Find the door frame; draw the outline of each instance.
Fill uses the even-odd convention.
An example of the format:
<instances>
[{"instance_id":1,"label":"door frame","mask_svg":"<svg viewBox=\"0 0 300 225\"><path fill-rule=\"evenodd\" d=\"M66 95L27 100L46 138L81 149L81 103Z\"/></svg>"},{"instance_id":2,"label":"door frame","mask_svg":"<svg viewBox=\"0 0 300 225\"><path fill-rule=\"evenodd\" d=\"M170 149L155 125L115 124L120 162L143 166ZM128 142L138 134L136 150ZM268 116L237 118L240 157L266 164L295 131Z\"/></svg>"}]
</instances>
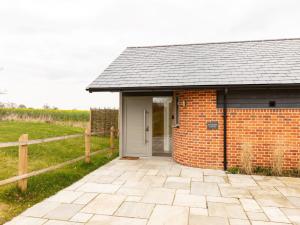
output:
<instances>
[{"instance_id":1,"label":"door frame","mask_svg":"<svg viewBox=\"0 0 300 225\"><path fill-rule=\"evenodd\" d=\"M144 96L153 97L151 98L158 96L171 96L174 98L174 92L169 90L167 91L154 91L150 92L148 91L144 91L138 92L140 91L130 92L119 92L119 122L119 156L121 157L125 156L126 143L126 137L125 135L126 127L125 112L126 114L125 105L125 99L126 97L135 96L146 97ZM151 132L149 136L151 137L150 143L148 156L152 156L152 110L150 110L151 116ZM172 109L174 112L174 99L173 100L173 109ZM173 151L172 150L171 155L173 155Z\"/></svg>"},{"instance_id":2,"label":"door frame","mask_svg":"<svg viewBox=\"0 0 300 225\"><path fill-rule=\"evenodd\" d=\"M127 98L132 98L132 97L136 98L140 98L151 99L151 105L150 109L148 113L148 124L149 128L148 135L148 144L147 151L146 155L142 154L140 156L139 154L133 155L132 156L144 157L148 157L152 156L152 96L122 96L122 102L120 102L122 106L122 112L120 112L122 119L121 117L122 129L122 135L120 134L122 140L120 144L121 147L120 152L120 156L126 156L126 142L127 138L126 134L127 126L127 102Z\"/></svg>"}]
</instances>

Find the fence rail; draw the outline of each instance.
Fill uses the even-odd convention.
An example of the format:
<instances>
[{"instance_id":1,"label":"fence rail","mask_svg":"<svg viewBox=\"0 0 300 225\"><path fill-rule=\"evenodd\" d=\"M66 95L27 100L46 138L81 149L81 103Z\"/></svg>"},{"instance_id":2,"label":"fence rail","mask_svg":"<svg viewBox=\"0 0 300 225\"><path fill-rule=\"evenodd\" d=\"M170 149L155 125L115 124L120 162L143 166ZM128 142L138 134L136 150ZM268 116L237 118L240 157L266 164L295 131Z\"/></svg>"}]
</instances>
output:
<instances>
[{"instance_id":1,"label":"fence rail","mask_svg":"<svg viewBox=\"0 0 300 225\"><path fill-rule=\"evenodd\" d=\"M38 144L43 143L56 141L69 139L73 138L77 138L78 137L83 136L83 134L76 134L72 135L68 135L56 137L54 137L42 139L28 140L27 145ZM20 143L18 142L8 142L4 143L0 143L0 148L4 148L9 147L19 146Z\"/></svg>"},{"instance_id":2,"label":"fence rail","mask_svg":"<svg viewBox=\"0 0 300 225\"><path fill-rule=\"evenodd\" d=\"M18 188L22 191L27 191L27 178L31 177L51 171L76 162L85 159L86 164L91 162L91 156L99 153L104 150L95 151L91 153L91 136L95 134L99 134L99 132L91 132L91 128L90 123L87 128L83 134L77 134L57 137L42 139L28 140L28 134L22 134L20 137L18 142L14 142L0 143L0 148L16 146L19 146L19 156L18 175L4 180L0 180L0 186L6 185L11 183L18 182ZM39 170L28 173L28 145L35 144L50 142L54 141L63 140L79 137L85 135L85 155L79 157L74 159L69 160L65 162ZM114 150L114 145L115 131L114 127L110 127L110 150L111 150L110 154L112 155Z\"/></svg>"},{"instance_id":3,"label":"fence rail","mask_svg":"<svg viewBox=\"0 0 300 225\"><path fill-rule=\"evenodd\" d=\"M0 186L6 185L12 183L26 179L41 174L52 171L54 170L65 166L76 162L84 159L85 157L86 156L81 156L79 157L56 165L50 166L50 167L35 171L21 175L16 176L3 180L0 181ZM95 155L103 151L103 150L98 150L98 151L93 152L89 155L91 156ZM106 150L108 149L103 149Z\"/></svg>"}]
</instances>

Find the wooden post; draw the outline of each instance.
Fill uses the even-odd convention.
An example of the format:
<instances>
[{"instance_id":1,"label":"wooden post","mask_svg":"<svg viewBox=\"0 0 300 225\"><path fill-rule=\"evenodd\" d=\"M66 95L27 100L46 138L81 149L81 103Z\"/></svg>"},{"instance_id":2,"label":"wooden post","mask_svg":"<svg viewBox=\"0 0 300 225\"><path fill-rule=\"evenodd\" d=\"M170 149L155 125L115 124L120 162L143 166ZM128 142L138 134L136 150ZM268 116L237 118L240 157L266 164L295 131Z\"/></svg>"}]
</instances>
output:
<instances>
[{"instance_id":1,"label":"wooden post","mask_svg":"<svg viewBox=\"0 0 300 225\"><path fill-rule=\"evenodd\" d=\"M27 173L28 163L28 134L22 134L19 139L19 160L18 171L18 175L22 175ZM18 188L23 192L27 190L27 178L18 181Z\"/></svg>"},{"instance_id":2,"label":"wooden post","mask_svg":"<svg viewBox=\"0 0 300 225\"><path fill-rule=\"evenodd\" d=\"M85 161L86 163L90 163L90 159L91 143L91 128L90 123L89 123L85 131Z\"/></svg>"},{"instance_id":3,"label":"wooden post","mask_svg":"<svg viewBox=\"0 0 300 225\"><path fill-rule=\"evenodd\" d=\"M110 142L111 156L113 154L114 144L114 127L113 125L110 129Z\"/></svg>"}]
</instances>

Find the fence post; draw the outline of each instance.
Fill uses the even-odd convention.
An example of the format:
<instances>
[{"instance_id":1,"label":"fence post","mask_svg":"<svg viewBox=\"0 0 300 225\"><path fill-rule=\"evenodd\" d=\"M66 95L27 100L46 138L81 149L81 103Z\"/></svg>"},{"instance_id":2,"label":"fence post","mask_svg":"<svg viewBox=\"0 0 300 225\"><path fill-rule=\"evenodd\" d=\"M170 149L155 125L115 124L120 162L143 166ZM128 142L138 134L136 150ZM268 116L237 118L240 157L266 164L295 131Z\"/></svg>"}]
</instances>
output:
<instances>
[{"instance_id":1,"label":"fence post","mask_svg":"<svg viewBox=\"0 0 300 225\"><path fill-rule=\"evenodd\" d=\"M114 131L114 126L111 126L110 131L110 144L111 154L113 154L113 150L115 146L114 145L114 133L115 129Z\"/></svg>"},{"instance_id":2,"label":"fence post","mask_svg":"<svg viewBox=\"0 0 300 225\"><path fill-rule=\"evenodd\" d=\"M28 134L22 134L19 139L19 158L18 171L18 175L22 175L27 173L28 163ZM27 178L18 181L18 188L23 192L27 190Z\"/></svg>"},{"instance_id":3,"label":"fence post","mask_svg":"<svg viewBox=\"0 0 300 225\"><path fill-rule=\"evenodd\" d=\"M86 163L90 163L90 158L91 142L91 128L90 123L89 123L85 131L85 161Z\"/></svg>"}]
</instances>

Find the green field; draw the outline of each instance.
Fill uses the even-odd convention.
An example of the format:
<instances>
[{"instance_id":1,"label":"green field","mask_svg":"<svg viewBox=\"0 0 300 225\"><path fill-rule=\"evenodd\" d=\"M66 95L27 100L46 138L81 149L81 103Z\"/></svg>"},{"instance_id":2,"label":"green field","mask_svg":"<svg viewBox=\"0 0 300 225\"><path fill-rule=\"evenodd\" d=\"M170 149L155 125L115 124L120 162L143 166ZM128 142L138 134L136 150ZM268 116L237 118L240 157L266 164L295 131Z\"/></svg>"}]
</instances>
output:
<instances>
[{"instance_id":1,"label":"green field","mask_svg":"<svg viewBox=\"0 0 300 225\"><path fill-rule=\"evenodd\" d=\"M104 164L117 155L117 150L114 156L110 157L107 150L109 146L109 137L92 137L92 138L91 151L103 149L103 152L92 157L92 164L86 164L82 161L73 164L58 170L34 177L29 179L29 187L27 193L20 193L17 189L15 184L0 187L0 225L32 205L51 195L74 182L93 170ZM29 145L29 171L38 170L44 168L84 155L84 137L33 145ZM16 141L21 133L28 133L30 139L44 138L72 134L83 133L83 128L70 127L61 125L37 122L0 121L0 142ZM0 180L17 175L18 155L18 147L10 147L8 148L0 148ZM118 146L117 139L115 145Z\"/></svg>"},{"instance_id":2,"label":"green field","mask_svg":"<svg viewBox=\"0 0 300 225\"><path fill-rule=\"evenodd\" d=\"M39 109L19 108L0 108L0 118L3 117L3 118L11 116L16 116L21 119L28 119L26 118L35 119L47 120L60 121L80 121L80 122L89 120L89 111L85 110L68 110L46 109Z\"/></svg>"}]
</instances>

